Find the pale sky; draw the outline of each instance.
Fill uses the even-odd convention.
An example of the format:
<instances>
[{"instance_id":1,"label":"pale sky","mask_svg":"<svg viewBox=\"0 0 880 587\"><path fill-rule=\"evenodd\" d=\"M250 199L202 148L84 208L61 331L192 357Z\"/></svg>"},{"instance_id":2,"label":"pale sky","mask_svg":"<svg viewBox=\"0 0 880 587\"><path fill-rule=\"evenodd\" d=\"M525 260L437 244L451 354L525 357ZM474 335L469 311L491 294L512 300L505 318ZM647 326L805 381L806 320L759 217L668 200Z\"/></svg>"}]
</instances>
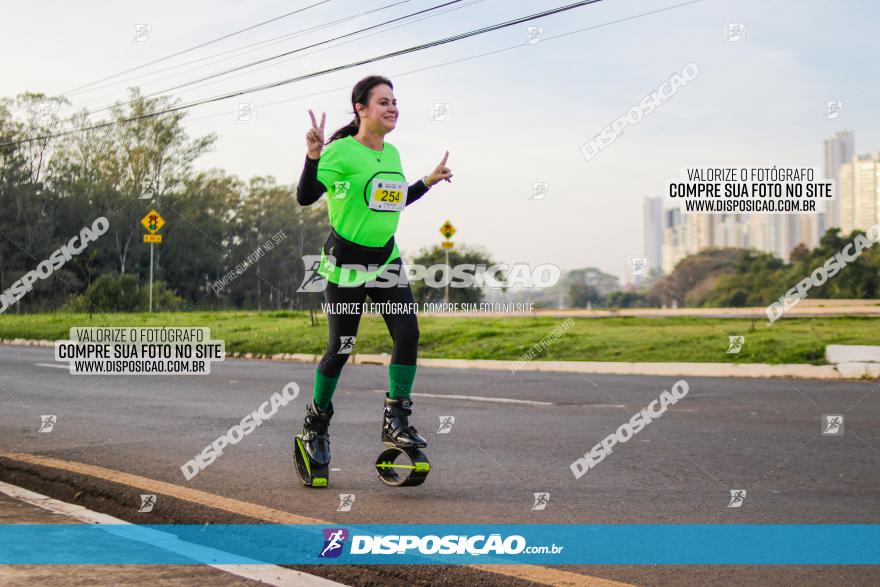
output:
<instances>
[{"instance_id":1,"label":"pale sky","mask_svg":"<svg viewBox=\"0 0 880 587\"><path fill-rule=\"evenodd\" d=\"M454 183L438 185L405 212L396 237L405 256L441 240L438 227L449 218L458 230L455 242L485 246L499 262L557 263L563 270L593 266L621 277L630 257L643 254L642 197L661 195L665 182L687 166L822 166L822 140L840 129L855 131L857 153L880 151L880 120L874 88L879 52L876 5L866 1L708 0L558 38L551 37L679 4L681 0L607 0L462 41L191 110L186 125L192 137L216 131L220 136L215 151L198 160L198 168L220 167L243 178L270 174L282 183L294 183L301 170L310 108L328 113L327 134L351 120L350 89L364 75L381 74L393 80L401 114L396 130L385 138L399 148L410 183L431 170L448 148ZM11 97L23 91L57 94L319 1L256 1L48 2L38 0L8 5L0 25L0 47L4 56L0 95ZM124 96L126 86L138 83L145 92L157 91L219 71L440 4L440 0L414 0L380 12L211 64L217 57L174 70L172 66L394 3L390 0L333 0L307 11L109 81L110 87L69 96L75 108L98 108ZM289 58L171 93L189 101L335 66L568 4L570 0L540 1L466 0L458 10L293 60ZM578 148L690 61L699 65L698 77L587 163ZM257 118L249 124L233 120L237 102L254 102ZM724 40L728 22L745 24L744 41L732 44ZM432 103L449 103L451 114L444 123L428 120ZM837 120L825 119L825 103L832 99L844 103ZM532 182L550 182L545 199L530 200ZM543 41L525 45L528 26L543 26ZM145 42L133 42L136 23L152 26ZM432 66L510 47L514 49L439 67Z\"/></svg>"}]
</instances>

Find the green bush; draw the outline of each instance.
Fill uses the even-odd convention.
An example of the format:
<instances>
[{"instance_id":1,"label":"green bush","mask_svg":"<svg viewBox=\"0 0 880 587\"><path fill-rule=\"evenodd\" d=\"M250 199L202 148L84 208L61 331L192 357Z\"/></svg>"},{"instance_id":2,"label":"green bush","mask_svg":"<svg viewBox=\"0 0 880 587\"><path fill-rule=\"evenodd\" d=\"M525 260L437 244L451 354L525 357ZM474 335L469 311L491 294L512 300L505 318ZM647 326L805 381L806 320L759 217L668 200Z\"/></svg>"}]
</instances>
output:
<instances>
[{"instance_id":1,"label":"green bush","mask_svg":"<svg viewBox=\"0 0 880 587\"><path fill-rule=\"evenodd\" d=\"M164 281L157 281L153 283L153 311L175 311L181 309L183 302L182 298L176 295L168 286ZM149 286L147 285L140 288L140 311L146 311L149 306Z\"/></svg>"},{"instance_id":2,"label":"green bush","mask_svg":"<svg viewBox=\"0 0 880 587\"><path fill-rule=\"evenodd\" d=\"M83 293L74 296L64 305L63 311L84 313L99 312L131 312L146 311L149 306L149 288L140 286L135 275L125 274L117 276L109 274L104 274L94 281ZM164 282L153 282L153 311L168 311L180 309L183 300L175 294Z\"/></svg>"}]
</instances>

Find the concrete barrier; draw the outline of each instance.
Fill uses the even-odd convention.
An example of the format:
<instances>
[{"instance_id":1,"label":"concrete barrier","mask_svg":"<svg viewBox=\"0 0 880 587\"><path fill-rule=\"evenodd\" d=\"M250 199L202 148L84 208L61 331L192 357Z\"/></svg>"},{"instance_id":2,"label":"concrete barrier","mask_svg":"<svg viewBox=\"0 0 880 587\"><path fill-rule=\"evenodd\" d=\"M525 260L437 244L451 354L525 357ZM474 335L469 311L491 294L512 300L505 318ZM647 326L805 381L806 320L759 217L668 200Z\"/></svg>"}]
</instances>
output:
<instances>
[{"instance_id":1,"label":"concrete barrier","mask_svg":"<svg viewBox=\"0 0 880 587\"><path fill-rule=\"evenodd\" d=\"M848 363L880 363L880 346L860 345L827 345L825 355L828 362L833 364Z\"/></svg>"}]
</instances>

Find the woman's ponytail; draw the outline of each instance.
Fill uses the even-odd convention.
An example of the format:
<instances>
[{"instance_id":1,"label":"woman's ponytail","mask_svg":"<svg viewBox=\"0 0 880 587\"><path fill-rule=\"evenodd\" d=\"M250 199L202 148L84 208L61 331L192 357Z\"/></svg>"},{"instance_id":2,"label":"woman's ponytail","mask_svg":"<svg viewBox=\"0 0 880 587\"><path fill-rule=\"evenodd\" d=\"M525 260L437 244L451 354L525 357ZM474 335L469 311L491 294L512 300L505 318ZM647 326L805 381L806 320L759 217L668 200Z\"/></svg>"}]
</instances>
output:
<instances>
[{"instance_id":1,"label":"woman's ponytail","mask_svg":"<svg viewBox=\"0 0 880 587\"><path fill-rule=\"evenodd\" d=\"M348 124L335 131L328 141L328 144L334 140L356 135L359 129L359 116L355 112L355 118Z\"/></svg>"}]
</instances>

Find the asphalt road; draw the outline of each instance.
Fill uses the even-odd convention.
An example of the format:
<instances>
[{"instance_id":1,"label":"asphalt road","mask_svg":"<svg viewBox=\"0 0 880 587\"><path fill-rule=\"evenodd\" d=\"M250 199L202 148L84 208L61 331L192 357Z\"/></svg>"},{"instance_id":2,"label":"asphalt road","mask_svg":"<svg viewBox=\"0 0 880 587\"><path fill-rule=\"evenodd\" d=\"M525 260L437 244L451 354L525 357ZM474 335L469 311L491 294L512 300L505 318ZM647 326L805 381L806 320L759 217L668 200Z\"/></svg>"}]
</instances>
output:
<instances>
[{"instance_id":1,"label":"asphalt road","mask_svg":"<svg viewBox=\"0 0 880 587\"><path fill-rule=\"evenodd\" d=\"M232 360L214 364L209 376L73 376L53 365L52 349L5 346L0 348L0 452L41 454L113 469L303 515L344 523L880 523L880 386L877 382L758 379L688 378L689 394L580 479L574 477L568 465L671 386L677 378L663 377L538 373L419 368L415 387L413 424L428 438L432 472L423 487L399 489L382 486L372 466L379 452L383 389L388 384L386 367L347 365L334 398L336 413L331 426L333 456L330 491L303 489L291 466L290 440L300 429L305 405L311 394L314 364ZM564 570L642 585L753 584L879 584L878 567L568 567ZM179 467L290 381L300 384L302 394L189 482ZM820 433L822 414L844 414L844 435L827 437ZM0 462L0 480L41 485L39 476L30 477ZM356 494L352 511L338 512L339 493ZM464 571L446 575L446 584L476 584ZM731 489L747 490L742 508L729 508ZM58 416L52 433L40 433L41 414ZM536 491L550 493L546 510L532 511ZM167 521L190 521L193 513L165 509ZM441 416L455 417L450 433L438 434ZM92 489L111 510L106 487ZM410 569L414 577L425 569Z\"/></svg>"}]
</instances>

